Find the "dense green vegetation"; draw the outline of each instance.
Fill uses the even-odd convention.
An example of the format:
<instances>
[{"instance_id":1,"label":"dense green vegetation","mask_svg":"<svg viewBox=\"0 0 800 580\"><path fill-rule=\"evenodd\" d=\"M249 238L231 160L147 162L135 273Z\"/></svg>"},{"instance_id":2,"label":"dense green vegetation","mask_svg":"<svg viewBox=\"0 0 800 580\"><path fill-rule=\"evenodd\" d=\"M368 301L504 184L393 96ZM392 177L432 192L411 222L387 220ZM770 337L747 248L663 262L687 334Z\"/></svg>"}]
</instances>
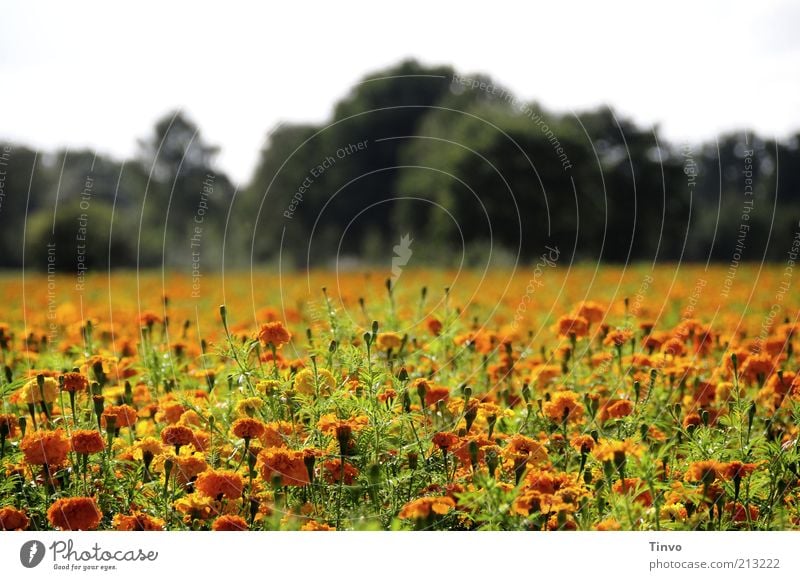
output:
<instances>
[{"instance_id":1,"label":"dense green vegetation","mask_svg":"<svg viewBox=\"0 0 800 580\"><path fill-rule=\"evenodd\" d=\"M273 262L281 254L284 266L330 265L337 256L358 256L358 260L388 266L400 236L410 234L416 258L439 264L482 264L491 249L494 261L533 260L549 242L577 259L623 262L630 260L714 260L728 263L738 250L744 260L781 259L787 251L800 209L800 134L780 142L742 131L701 144L668 143L652 128L640 126L608 108L576 113L555 113L518 99L486 75L463 76L451 69L405 62L370 76L337 103L329 122L319 125L284 124L271 133L250 181L237 187L214 164L217 148L206 142L194 122L181 113L168 113L142 141L138 157L120 162L88 151L37 152L18 144L0 145L0 266L45 270L47 244L56 244L56 270L75 271L80 262L95 271L109 266L191 268L193 253L204 271L218 271L224 254L226 268Z\"/></svg>"}]
</instances>

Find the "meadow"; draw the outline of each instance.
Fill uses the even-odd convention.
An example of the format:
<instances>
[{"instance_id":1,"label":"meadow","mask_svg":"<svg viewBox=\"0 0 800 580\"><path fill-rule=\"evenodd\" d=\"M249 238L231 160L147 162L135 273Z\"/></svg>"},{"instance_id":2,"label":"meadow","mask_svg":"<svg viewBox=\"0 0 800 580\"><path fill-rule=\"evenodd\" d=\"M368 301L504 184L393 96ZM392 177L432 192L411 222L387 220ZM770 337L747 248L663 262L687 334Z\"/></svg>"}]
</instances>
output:
<instances>
[{"instance_id":1,"label":"meadow","mask_svg":"<svg viewBox=\"0 0 800 580\"><path fill-rule=\"evenodd\" d=\"M0 288L0 443L0 529L235 530L778 530L800 528L799 380L794 353L800 303L791 289L792 268L744 263L736 268L697 265L567 266L545 258L527 268L496 270L317 271L288 273L248 272L198 278L185 273L125 272L81 276L4 274Z\"/></svg>"}]
</instances>

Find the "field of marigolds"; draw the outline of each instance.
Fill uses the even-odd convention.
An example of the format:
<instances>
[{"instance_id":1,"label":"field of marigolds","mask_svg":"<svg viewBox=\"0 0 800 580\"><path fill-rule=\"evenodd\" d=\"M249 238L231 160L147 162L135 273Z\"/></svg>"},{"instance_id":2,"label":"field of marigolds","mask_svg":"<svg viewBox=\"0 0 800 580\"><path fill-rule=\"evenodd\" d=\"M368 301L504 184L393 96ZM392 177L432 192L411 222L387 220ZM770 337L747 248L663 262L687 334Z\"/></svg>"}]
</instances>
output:
<instances>
[{"instance_id":1,"label":"field of marigolds","mask_svg":"<svg viewBox=\"0 0 800 580\"><path fill-rule=\"evenodd\" d=\"M80 293L71 277L5 276L0 287L0 530L759 530L800 528L799 378L796 364L798 295L790 290L792 272L778 266L741 266L737 269L667 266L581 267L489 272L409 270L393 281L384 273L241 274L203 278L200 293L184 276L156 273L88 277Z\"/></svg>"}]
</instances>

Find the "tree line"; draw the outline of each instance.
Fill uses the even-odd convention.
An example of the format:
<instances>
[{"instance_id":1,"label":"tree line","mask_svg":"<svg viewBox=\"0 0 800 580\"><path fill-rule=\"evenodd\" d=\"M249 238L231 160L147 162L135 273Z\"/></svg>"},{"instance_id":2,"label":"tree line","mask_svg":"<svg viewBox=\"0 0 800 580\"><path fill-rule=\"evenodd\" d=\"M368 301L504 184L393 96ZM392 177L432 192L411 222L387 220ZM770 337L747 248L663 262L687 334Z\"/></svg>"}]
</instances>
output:
<instances>
[{"instance_id":1,"label":"tree line","mask_svg":"<svg viewBox=\"0 0 800 580\"><path fill-rule=\"evenodd\" d=\"M702 143L667 143L656 128L643 127L608 107L571 114L558 113L522 100L487 75L463 75L448 66L427 66L409 60L366 77L336 104L328 121L320 124L283 124L271 131L249 182L238 185L216 166L217 147L205 140L197 125L180 111L167 113L140 142L136 157L120 161L88 150L41 152L17 143L0 143L0 267L45 270L48 264L48 248L56 247L54 268L64 271L95 271L110 268L168 268L218 272L224 258L225 268L269 266L281 260L282 267L349 265L390 266L400 243L418 264L479 266L489 260L498 265L535 260L547 245L570 259L592 261L730 261L736 252L745 260L784 260L798 227L800 211L800 132L778 141L742 129Z\"/></svg>"}]
</instances>

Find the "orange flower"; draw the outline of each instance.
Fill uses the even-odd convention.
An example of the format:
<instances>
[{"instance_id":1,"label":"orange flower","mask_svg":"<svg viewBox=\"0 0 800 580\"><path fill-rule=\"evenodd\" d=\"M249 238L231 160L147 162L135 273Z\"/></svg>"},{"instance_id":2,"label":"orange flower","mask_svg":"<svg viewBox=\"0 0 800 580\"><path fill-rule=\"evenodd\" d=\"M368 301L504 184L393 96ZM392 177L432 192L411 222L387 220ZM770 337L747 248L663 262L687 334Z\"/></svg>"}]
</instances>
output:
<instances>
[{"instance_id":1,"label":"orange flower","mask_svg":"<svg viewBox=\"0 0 800 580\"><path fill-rule=\"evenodd\" d=\"M670 338L663 343L660 348L662 353L675 357L676 356L683 356L686 352L686 347L680 339L676 338Z\"/></svg>"},{"instance_id":2,"label":"orange flower","mask_svg":"<svg viewBox=\"0 0 800 580\"><path fill-rule=\"evenodd\" d=\"M259 340L266 346L271 346L275 348L280 348L285 344L289 342L292 336L279 320L274 322L269 322L262 325L258 335Z\"/></svg>"},{"instance_id":3,"label":"orange flower","mask_svg":"<svg viewBox=\"0 0 800 580\"><path fill-rule=\"evenodd\" d=\"M314 520L310 520L299 529L302 531L335 531L336 528L323 523L318 522Z\"/></svg>"},{"instance_id":4,"label":"orange flower","mask_svg":"<svg viewBox=\"0 0 800 580\"><path fill-rule=\"evenodd\" d=\"M102 516L94 498L86 497L59 498L48 508L47 517L53 527L63 530L94 530L99 526Z\"/></svg>"},{"instance_id":5,"label":"orange flower","mask_svg":"<svg viewBox=\"0 0 800 580\"><path fill-rule=\"evenodd\" d=\"M616 329L609 332L603 340L603 346L610 346L621 347L633 337L632 331L624 329Z\"/></svg>"},{"instance_id":6,"label":"orange flower","mask_svg":"<svg viewBox=\"0 0 800 580\"><path fill-rule=\"evenodd\" d=\"M180 403L174 402L162 404L161 409L157 412L156 420L160 422L165 422L169 424L177 424L180 420L182 416L186 411L186 407Z\"/></svg>"},{"instance_id":7,"label":"orange flower","mask_svg":"<svg viewBox=\"0 0 800 580\"><path fill-rule=\"evenodd\" d=\"M411 391L417 393L424 393L431 387L429 380L424 377L418 377L412 381L410 388Z\"/></svg>"},{"instance_id":8,"label":"orange flower","mask_svg":"<svg viewBox=\"0 0 800 580\"><path fill-rule=\"evenodd\" d=\"M620 523L616 520L612 518L607 519L603 520L596 525L595 528L598 531L620 531L621 527Z\"/></svg>"},{"instance_id":9,"label":"orange flower","mask_svg":"<svg viewBox=\"0 0 800 580\"><path fill-rule=\"evenodd\" d=\"M275 478L280 478L280 485L287 486L304 486L309 484L308 472L305 466L303 452L277 448L270 448L260 452L258 458L261 464L261 475L265 481L270 482Z\"/></svg>"},{"instance_id":10,"label":"orange flower","mask_svg":"<svg viewBox=\"0 0 800 580\"><path fill-rule=\"evenodd\" d=\"M292 427L291 423L283 421L278 421L265 424L264 432L259 439L265 448L272 447L286 447L286 439L292 432Z\"/></svg>"},{"instance_id":11,"label":"orange flower","mask_svg":"<svg viewBox=\"0 0 800 580\"><path fill-rule=\"evenodd\" d=\"M693 392L695 403L701 407L709 406L715 399L717 387L715 383L707 381L698 381L695 385Z\"/></svg>"},{"instance_id":12,"label":"orange flower","mask_svg":"<svg viewBox=\"0 0 800 580\"><path fill-rule=\"evenodd\" d=\"M546 528L549 531L573 531L577 530L577 524L573 518L567 515L568 509L564 509L568 506L556 505L550 507L550 513L554 512L547 521ZM560 517L565 516L563 520Z\"/></svg>"},{"instance_id":13,"label":"orange flower","mask_svg":"<svg viewBox=\"0 0 800 580\"><path fill-rule=\"evenodd\" d=\"M458 346L464 346L471 349L473 348L478 352L482 354L488 354L494 350L496 346L496 341L497 337L494 333L486 331L476 331L454 337L454 343Z\"/></svg>"},{"instance_id":14,"label":"orange flower","mask_svg":"<svg viewBox=\"0 0 800 580\"><path fill-rule=\"evenodd\" d=\"M633 410L634 406L632 401L625 399L613 401L608 401L601 412L601 420L604 420L608 418L622 418L631 414Z\"/></svg>"},{"instance_id":15,"label":"orange flower","mask_svg":"<svg viewBox=\"0 0 800 580\"><path fill-rule=\"evenodd\" d=\"M526 476L523 483L525 489L534 490L547 495L554 495L561 492L574 489L576 485L576 481L573 476L566 473L538 470L532 470ZM576 497L570 497L568 501L572 502L576 500Z\"/></svg>"},{"instance_id":16,"label":"orange flower","mask_svg":"<svg viewBox=\"0 0 800 580\"><path fill-rule=\"evenodd\" d=\"M118 531L162 531L164 528L164 520L139 512L135 512L130 515L118 514L114 516L112 523L113 528Z\"/></svg>"},{"instance_id":17,"label":"orange flower","mask_svg":"<svg viewBox=\"0 0 800 580\"><path fill-rule=\"evenodd\" d=\"M613 355L611 353L603 351L595 354L591 356L590 361L593 367L598 369L602 371L607 368L610 363L613 359Z\"/></svg>"},{"instance_id":18,"label":"orange flower","mask_svg":"<svg viewBox=\"0 0 800 580\"><path fill-rule=\"evenodd\" d=\"M549 419L555 423L562 423L563 421L572 422L579 420L582 416L584 411L583 407L579 402L579 396L575 393L571 391L560 391L553 394L551 400L543 404L543 412Z\"/></svg>"},{"instance_id":19,"label":"orange flower","mask_svg":"<svg viewBox=\"0 0 800 580\"><path fill-rule=\"evenodd\" d=\"M193 439L192 429L184 426L176 425L165 427L161 432L161 438L163 443L167 445L172 445L178 447L192 443Z\"/></svg>"},{"instance_id":20,"label":"orange flower","mask_svg":"<svg viewBox=\"0 0 800 580\"><path fill-rule=\"evenodd\" d=\"M342 478L342 471L341 462L339 459L335 459L324 462L323 466L325 479L329 483L339 483ZM359 470L345 461L344 468L344 485L352 485L359 474Z\"/></svg>"},{"instance_id":21,"label":"orange flower","mask_svg":"<svg viewBox=\"0 0 800 580\"><path fill-rule=\"evenodd\" d=\"M452 498L445 496L440 497L425 497L416 499L404 505L398 514L401 519L424 520L434 517L445 515L455 508L455 502Z\"/></svg>"},{"instance_id":22,"label":"orange flower","mask_svg":"<svg viewBox=\"0 0 800 580\"><path fill-rule=\"evenodd\" d=\"M395 389L391 388L387 388L377 395L378 401L384 403L397 399L398 394Z\"/></svg>"},{"instance_id":23,"label":"orange flower","mask_svg":"<svg viewBox=\"0 0 800 580\"><path fill-rule=\"evenodd\" d=\"M436 318L432 317L427 319L426 324L428 331L434 336L439 336L443 327L443 323Z\"/></svg>"},{"instance_id":24,"label":"orange flower","mask_svg":"<svg viewBox=\"0 0 800 580\"><path fill-rule=\"evenodd\" d=\"M27 434L23 439L20 446L28 463L34 465L43 465L56 466L61 465L65 461L70 448L70 443L62 429L54 431L38 431Z\"/></svg>"},{"instance_id":25,"label":"orange flower","mask_svg":"<svg viewBox=\"0 0 800 580\"><path fill-rule=\"evenodd\" d=\"M664 333L652 333L645 336L642 342L643 346L651 353L656 350L660 350L663 344L668 340L668 336ZM677 342L680 344L680 341Z\"/></svg>"},{"instance_id":26,"label":"orange flower","mask_svg":"<svg viewBox=\"0 0 800 580\"><path fill-rule=\"evenodd\" d=\"M588 335L589 325L588 320L582 316L563 316L557 321L556 330L560 336L574 336L578 338Z\"/></svg>"},{"instance_id":27,"label":"orange flower","mask_svg":"<svg viewBox=\"0 0 800 580\"><path fill-rule=\"evenodd\" d=\"M472 454L470 450L471 446L475 448L477 452L477 461L481 462L485 460L486 448L494 446L494 441L483 434L479 434L463 438L452 450L453 453L464 466L470 466L472 459Z\"/></svg>"},{"instance_id":28,"label":"orange flower","mask_svg":"<svg viewBox=\"0 0 800 580\"><path fill-rule=\"evenodd\" d=\"M192 481L200 474L208 469L208 465L202 455L198 453L199 454L173 456L171 459L174 465L173 472L177 482L181 485L185 485Z\"/></svg>"},{"instance_id":29,"label":"orange flower","mask_svg":"<svg viewBox=\"0 0 800 580\"><path fill-rule=\"evenodd\" d=\"M138 320L141 325L151 326L162 321L161 317L157 314L151 311L146 311L141 313Z\"/></svg>"},{"instance_id":30,"label":"orange flower","mask_svg":"<svg viewBox=\"0 0 800 580\"><path fill-rule=\"evenodd\" d=\"M0 531L12 531L25 530L28 526L29 520L25 512L12 507L0 508Z\"/></svg>"},{"instance_id":31,"label":"orange flower","mask_svg":"<svg viewBox=\"0 0 800 580\"><path fill-rule=\"evenodd\" d=\"M537 463L546 461L548 457L548 453L543 444L535 440L520 434L512 436L507 447L505 448L504 453L507 457L525 456L528 462Z\"/></svg>"},{"instance_id":32,"label":"orange flower","mask_svg":"<svg viewBox=\"0 0 800 580\"><path fill-rule=\"evenodd\" d=\"M585 318L588 322L593 323L601 322L605 316L605 308L597 302L585 301L579 305L575 312L579 316Z\"/></svg>"},{"instance_id":33,"label":"orange flower","mask_svg":"<svg viewBox=\"0 0 800 580\"><path fill-rule=\"evenodd\" d=\"M242 418L235 421L232 426L232 431L235 436L244 439L252 439L261 437L265 431L265 425L260 421L250 418Z\"/></svg>"},{"instance_id":34,"label":"orange flower","mask_svg":"<svg viewBox=\"0 0 800 580\"><path fill-rule=\"evenodd\" d=\"M209 433L204 431L192 431L193 438L191 444L195 449L197 451L202 451L204 452L208 450L211 441L211 437Z\"/></svg>"},{"instance_id":35,"label":"orange flower","mask_svg":"<svg viewBox=\"0 0 800 580\"><path fill-rule=\"evenodd\" d=\"M16 416L9 414L0 414L0 435L4 438L15 438L18 432L18 421Z\"/></svg>"},{"instance_id":36,"label":"orange flower","mask_svg":"<svg viewBox=\"0 0 800 580\"><path fill-rule=\"evenodd\" d=\"M687 429L694 427L698 427L702 424L702 420L701 416L697 413L688 413L684 418L682 422L683 427Z\"/></svg>"},{"instance_id":37,"label":"orange flower","mask_svg":"<svg viewBox=\"0 0 800 580\"><path fill-rule=\"evenodd\" d=\"M228 499L237 499L241 497L244 485L242 477L233 471L227 470L210 470L200 473L195 483L196 489L210 497L219 500L223 496Z\"/></svg>"},{"instance_id":38,"label":"orange flower","mask_svg":"<svg viewBox=\"0 0 800 580\"><path fill-rule=\"evenodd\" d=\"M63 390L72 393L84 391L88 388L89 382L87 377L78 372L68 372L63 374Z\"/></svg>"},{"instance_id":39,"label":"orange flower","mask_svg":"<svg viewBox=\"0 0 800 580\"><path fill-rule=\"evenodd\" d=\"M514 503L513 512L526 516L534 512L541 512L545 514L561 511L574 512L577 508L580 501L586 494L585 490L580 486L574 476L564 473L545 471L535 469L528 472L523 481L521 491Z\"/></svg>"},{"instance_id":40,"label":"orange flower","mask_svg":"<svg viewBox=\"0 0 800 580\"><path fill-rule=\"evenodd\" d=\"M71 445L73 450L77 453L86 455L103 451L105 448L105 443L101 434L95 430L74 430L71 435Z\"/></svg>"},{"instance_id":41,"label":"orange flower","mask_svg":"<svg viewBox=\"0 0 800 580\"><path fill-rule=\"evenodd\" d=\"M545 386L549 382L562 374L562 370L560 366L556 365L546 365L542 364L534 367L531 373L531 382L536 384L541 387Z\"/></svg>"},{"instance_id":42,"label":"orange flower","mask_svg":"<svg viewBox=\"0 0 800 580\"><path fill-rule=\"evenodd\" d=\"M769 377L775 367L772 357L767 354L756 354L748 357L741 368L741 375L746 379L752 382L761 381Z\"/></svg>"},{"instance_id":43,"label":"orange flower","mask_svg":"<svg viewBox=\"0 0 800 580\"><path fill-rule=\"evenodd\" d=\"M432 439L433 444L443 451L448 451L452 447L457 444L459 440L458 436L452 433L448 432L439 432L434 435Z\"/></svg>"},{"instance_id":44,"label":"orange flower","mask_svg":"<svg viewBox=\"0 0 800 580\"><path fill-rule=\"evenodd\" d=\"M753 473L759 465L752 463L743 463L739 461L733 461L723 465L720 471L720 476L725 479L734 479L738 478L741 479Z\"/></svg>"},{"instance_id":45,"label":"orange flower","mask_svg":"<svg viewBox=\"0 0 800 580\"><path fill-rule=\"evenodd\" d=\"M577 435L570 440L570 445L578 451L585 454L591 452L595 445L595 440L589 435Z\"/></svg>"},{"instance_id":46,"label":"orange flower","mask_svg":"<svg viewBox=\"0 0 800 580\"><path fill-rule=\"evenodd\" d=\"M726 464L713 460L706 460L704 461L698 461L691 463L685 474L685 481L691 481L700 482L705 484L709 484L719 477L724 470Z\"/></svg>"},{"instance_id":47,"label":"orange flower","mask_svg":"<svg viewBox=\"0 0 800 580\"><path fill-rule=\"evenodd\" d=\"M321 416L317 424L318 428L324 433L334 437L340 428L346 426L350 428L351 432L356 432L361 430L367 425L369 420L367 416L355 416L348 419L339 419L333 414L326 414Z\"/></svg>"},{"instance_id":48,"label":"orange flower","mask_svg":"<svg viewBox=\"0 0 800 580\"><path fill-rule=\"evenodd\" d=\"M246 521L242 517L235 515L220 515L213 523L211 527L212 531L247 531L249 528Z\"/></svg>"},{"instance_id":49,"label":"orange flower","mask_svg":"<svg viewBox=\"0 0 800 580\"><path fill-rule=\"evenodd\" d=\"M748 521L748 510L749 512L749 517L750 521L754 521L758 519L759 515L759 510L757 506L751 505L746 507L740 503L727 502L725 505L725 511L731 515L733 522L740 523Z\"/></svg>"},{"instance_id":50,"label":"orange flower","mask_svg":"<svg viewBox=\"0 0 800 580\"><path fill-rule=\"evenodd\" d=\"M426 406L431 406L436 404L440 401L447 401L449 397L450 392L449 388L442 386L431 386L425 391L425 402Z\"/></svg>"},{"instance_id":51,"label":"orange flower","mask_svg":"<svg viewBox=\"0 0 800 580\"><path fill-rule=\"evenodd\" d=\"M105 426L107 418L111 416L117 417L115 425L118 428L134 426L138 418L136 409L128 405L120 405L118 406L110 406L102 412L103 425Z\"/></svg>"}]
</instances>

